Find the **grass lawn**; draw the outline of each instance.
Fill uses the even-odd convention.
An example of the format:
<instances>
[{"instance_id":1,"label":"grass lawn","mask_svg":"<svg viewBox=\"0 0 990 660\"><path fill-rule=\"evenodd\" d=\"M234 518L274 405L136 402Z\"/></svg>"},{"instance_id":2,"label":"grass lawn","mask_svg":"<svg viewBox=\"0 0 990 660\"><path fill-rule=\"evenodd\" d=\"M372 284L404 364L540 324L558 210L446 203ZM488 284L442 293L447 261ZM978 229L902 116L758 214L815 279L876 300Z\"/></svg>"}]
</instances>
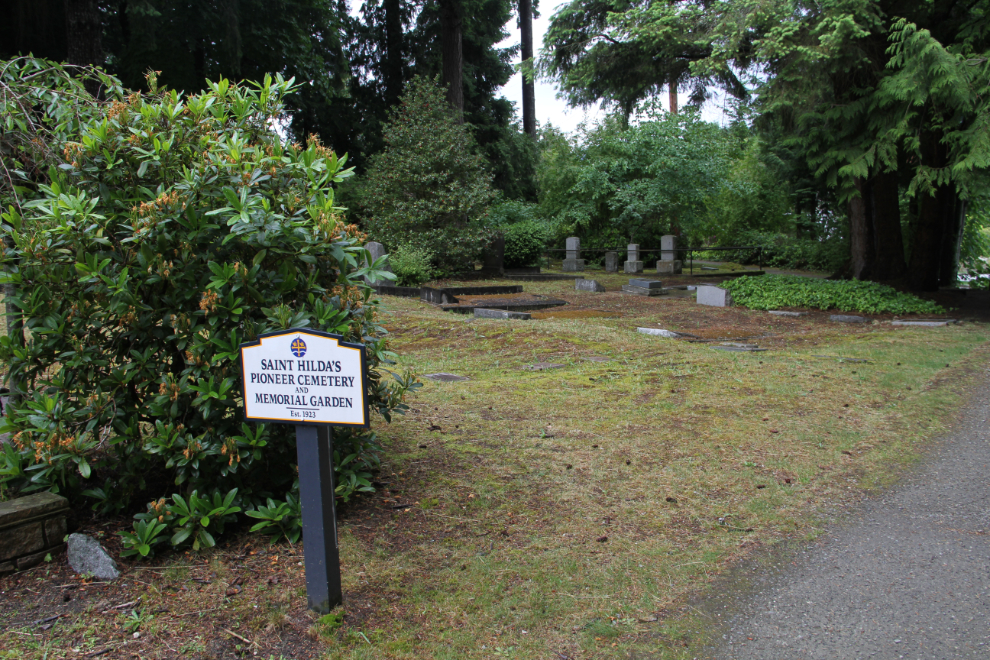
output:
<instances>
[{"instance_id":1,"label":"grass lawn","mask_svg":"<svg viewBox=\"0 0 990 660\"><path fill-rule=\"evenodd\" d=\"M973 321L945 328L894 328L884 316L872 325L830 324L827 311L792 320L739 308L703 308L687 297L646 298L618 292L629 276L589 274L605 284L607 293L575 293L572 282L523 283L527 293L545 294L571 303L531 321L480 320L445 312L412 299L386 297L386 323L402 365L422 374L450 372L470 379L451 383L429 381L411 400L411 413L377 429L386 448L378 493L341 507L340 539L346 600L343 616L318 617L306 611L300 549L245 535L204 556L175 555L144 564L123 562L125 576L115 584L88 583L70 574L63 558L0 581L0 657L83 657L108 648L105 657L298 658L688 658L707 642L690 603L731 567L760 556L780 541L812 539L837 512L895 478L948 424L990 355L990 327ZM101 533L112 552L121 521L81 522L85 531ZM635 333L637 326L688 332L708 342L667 339ZM756 343L769 351L743 354L713 349L721 341ZM49 629L34 622L62 613Z\"/></svg>"}]
</instances>

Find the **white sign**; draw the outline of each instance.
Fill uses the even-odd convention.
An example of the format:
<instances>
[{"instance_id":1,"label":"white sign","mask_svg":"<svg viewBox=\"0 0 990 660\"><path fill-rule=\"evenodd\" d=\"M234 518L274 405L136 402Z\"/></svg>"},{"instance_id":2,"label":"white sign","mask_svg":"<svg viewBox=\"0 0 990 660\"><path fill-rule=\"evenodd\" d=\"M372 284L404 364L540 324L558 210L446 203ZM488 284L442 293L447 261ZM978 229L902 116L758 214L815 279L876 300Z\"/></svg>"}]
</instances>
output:
<instances>
[{"instance_id":1,"label":"white sign","mask_svg":"<svg viewBox=\"0 0 990 660\"><path fill-rule=\"evenodd\" d=\"M341 337L313 330L291 329L286 331L261 335L258 341L246 343L240 346L245 412L245 418L252 420L294 424L327 424L357 426L369 426L366 401L364 345L341 342Z\"/></svg>"}]
</instances>

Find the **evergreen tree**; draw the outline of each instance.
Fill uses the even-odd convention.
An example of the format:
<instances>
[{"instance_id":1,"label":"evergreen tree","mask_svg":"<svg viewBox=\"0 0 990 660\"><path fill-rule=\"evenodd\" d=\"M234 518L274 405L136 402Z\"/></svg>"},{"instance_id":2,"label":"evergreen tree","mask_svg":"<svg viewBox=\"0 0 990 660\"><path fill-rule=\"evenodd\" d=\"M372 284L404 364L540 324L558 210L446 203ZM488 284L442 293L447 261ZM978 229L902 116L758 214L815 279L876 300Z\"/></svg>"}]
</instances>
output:
<instances>
[{"instance_id":1,"label":"evergreen tree","mask_svg":"<svg viewBox=\"0 0 990 660\"><path fill-rule=\"evenodd\" d=\"M372 158L366 178L363 202L368 215L365 226L371 236L393 251L411 243L434 254L434 268L442 274L470 269L489 235L486 224L488 208L496 196L483 158L476 153L477 147L466 125L458 123L438 79L417 77L410 82L399 104L392 112L384 130L385 149Z\"/></svg>"}]
</instances>

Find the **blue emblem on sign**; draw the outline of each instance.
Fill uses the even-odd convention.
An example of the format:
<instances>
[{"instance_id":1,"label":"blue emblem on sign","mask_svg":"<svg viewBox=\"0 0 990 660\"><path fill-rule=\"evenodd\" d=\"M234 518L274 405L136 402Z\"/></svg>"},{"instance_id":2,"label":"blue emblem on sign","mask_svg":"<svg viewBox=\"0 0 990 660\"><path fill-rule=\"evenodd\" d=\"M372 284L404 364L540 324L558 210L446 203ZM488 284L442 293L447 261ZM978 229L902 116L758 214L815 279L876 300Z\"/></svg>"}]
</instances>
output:
<instances>
[{"instance_id":1,"label":"blue emblem on sign","mask_svg":"<svg viewBox=\"0 0 990 660\"><path fill-rule=\"evenodd\" d=\"M291 345L291 351L294 356L298 358L302 358L305 354L307 350L307 346L305 342L300 337L296 337L293 341Z\"/></svg>"}]
</instances>

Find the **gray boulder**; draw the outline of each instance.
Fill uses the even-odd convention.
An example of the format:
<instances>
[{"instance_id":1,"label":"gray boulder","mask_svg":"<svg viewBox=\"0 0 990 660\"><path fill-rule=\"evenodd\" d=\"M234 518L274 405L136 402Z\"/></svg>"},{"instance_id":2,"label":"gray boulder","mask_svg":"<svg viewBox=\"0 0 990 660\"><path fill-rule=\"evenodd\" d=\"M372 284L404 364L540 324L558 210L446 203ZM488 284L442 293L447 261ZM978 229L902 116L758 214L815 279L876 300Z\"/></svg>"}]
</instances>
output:
<instances>
[{"instance_id":1,"label":"gray boulder","mask_svg":"<svg viewBox=\"0 0 990 660\"><path fill-rule=\"evenodd\" d=\"M68 536L68 560L71 567L76 573L89 575L102 580L113 580L119 577L120 573L114 560L94 538L83 534L75 533Z\"/></svg>"}]
</instances>

